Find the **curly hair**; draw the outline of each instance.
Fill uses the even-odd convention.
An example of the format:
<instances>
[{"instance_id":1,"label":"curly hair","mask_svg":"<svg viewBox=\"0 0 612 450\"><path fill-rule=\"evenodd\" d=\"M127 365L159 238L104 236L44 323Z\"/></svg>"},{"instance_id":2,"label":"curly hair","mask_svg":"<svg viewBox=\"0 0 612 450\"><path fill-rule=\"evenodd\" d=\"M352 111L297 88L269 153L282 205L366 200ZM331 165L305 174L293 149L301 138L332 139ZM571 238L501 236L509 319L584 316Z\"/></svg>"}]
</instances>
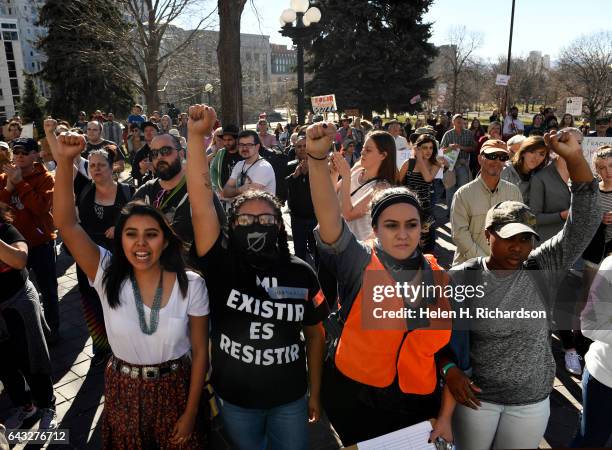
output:
<instances>
[{"instance_id":1,"label":"curly hair","mask_svg":"<svg viewBox=\"0 0 612 450\"><path fill-rule=\"evenodd\" d=\"M279 228L277 244L281 260L286 261L290 260L290 253L288 245L288 237L282 216L282 205L276 197L267 191L255 190L250 190L236 197L232 203L227 217L226 230L228 236L231 236L232 230L232 224L236 221L240 208L247 202L255 200L260 200L269 204L272 208L276 217L279 222ZM231 238L229 243L231 247Z\"/></svg>"}]
</instances>

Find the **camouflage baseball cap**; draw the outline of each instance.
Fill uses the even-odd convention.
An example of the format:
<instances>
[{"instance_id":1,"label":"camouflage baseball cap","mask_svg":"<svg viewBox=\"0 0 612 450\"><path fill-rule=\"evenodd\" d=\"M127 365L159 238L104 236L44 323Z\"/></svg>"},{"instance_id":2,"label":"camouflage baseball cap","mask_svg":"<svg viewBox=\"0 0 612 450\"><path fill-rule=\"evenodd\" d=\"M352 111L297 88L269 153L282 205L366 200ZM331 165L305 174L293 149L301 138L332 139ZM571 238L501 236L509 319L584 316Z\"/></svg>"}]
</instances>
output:
<instances>
[{"instance_id":1,"label":"camouflage baseball cap","mask_svg":"<svg viewBox=\"0 0 612 450\"><path fill-rule=\"evenodd\" d=\"M499 203L491 208L487 213L485 225L485 229L493 231L502 238L506 239L522 233L528 233L533 234L539 241L540 237L535 230L536 222L536 218L528 206L523 203L515 201L505 201Z\"/></svg>"}]
</instances>

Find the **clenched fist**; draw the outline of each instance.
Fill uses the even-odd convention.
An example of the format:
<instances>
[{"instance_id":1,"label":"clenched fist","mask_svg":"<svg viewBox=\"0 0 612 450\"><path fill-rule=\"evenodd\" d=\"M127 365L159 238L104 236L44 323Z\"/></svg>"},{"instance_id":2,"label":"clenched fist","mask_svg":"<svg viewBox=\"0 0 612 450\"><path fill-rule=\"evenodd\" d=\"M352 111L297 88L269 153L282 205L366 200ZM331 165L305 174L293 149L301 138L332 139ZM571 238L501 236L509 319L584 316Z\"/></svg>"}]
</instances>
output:
<instances>
[{"instance_id":1,"label":"clenched fist","mask_svg":"<svg viewBox=\"0 0 612 450\"><path fill-rule=\"evenodd\" d=\"M44 120L44 130L46 134L54 134L55 131L57 126L57 121L55 120L50 117Z\"/></svg>"},{"instance_id":2,"label":"clenched fist","mask_svg":"<svg viewBox=\"0 0 612 450\"><path fill-rule=\"evenodd\" d=\"M561 131L557 132L553 131L544 135L544 138L546 145L564 159L573 155L582 155L582 151L581 146L573 133L566 131Z\"/></svg>"},{"instance_id":3,"label":"clenched fist","mask_svg":"<svg viewBox=\"0 0 612 450\"><path fill-rule=\"evenodd\" d=\"M205 136L209 136L212 132L215 123L217 118L214 108L208 106L203 104L197 104L189 107L188 134L190 138L192 135Z\"/></svg>"},{"instance_id":4,"label":"clenched fist","mask_svg":"<svg viewBox=\"0 0 612 450\"><path fill-rule=\"evenodd\" d=\"M62 132L58 139L58 145L56 158L60 158L73 159L80 154L85 147L86 142L84 136L76 133L68 132Z\"/></svg>"},{"instance_id":5,"label":"clenched fist","mask_svg":"<svg viewBox=\"0 0 612 450\"><path fill-rule=\"evenodd\" d=\"M329 152L336 134L336 126L332 123L320 122L309 126L307 129L306 134L307 139L306 146L307 153L314 158L324 158Z\"/></svg>"}]
</instances>

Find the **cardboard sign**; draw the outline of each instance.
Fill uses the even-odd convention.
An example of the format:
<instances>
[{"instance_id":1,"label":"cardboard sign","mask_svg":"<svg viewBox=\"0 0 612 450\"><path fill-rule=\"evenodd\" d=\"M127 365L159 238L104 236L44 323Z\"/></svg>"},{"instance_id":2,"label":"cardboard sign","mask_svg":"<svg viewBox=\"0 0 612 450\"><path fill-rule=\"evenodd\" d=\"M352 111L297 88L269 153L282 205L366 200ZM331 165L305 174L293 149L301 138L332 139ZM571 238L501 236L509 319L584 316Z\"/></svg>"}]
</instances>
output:
<instances>
[{"instance_id":1,"label":"cardboard sign","mask_svg":"<svg viewBox=\"0 0 612 450\"><path fill-rule=\"evenodd\" d=\"M330 95L315 96L311 97L312 110L314 114L322 114L326 112L332 112L336 111L336 105L335 94L328 94Z\"/></svg>"},{"instance_id":2,"label":"cardboard sign","mask_svg":"<svg viewBox=\"0 0 612 450\"><path fill-rule=\"evenodd\" d=\"M570 114L573 116L578 116L582 115L582 111L583 97L568 97L566 100L566 114Z\"/></svg>"},{"instance_id":3,"label":"cardboard sign","mask_svg":"<svg viewBox=\"0 0 612 450\"><path fill-rule=\"evenodd\" d=\"M584 137L582 141L582 146L583 154L585 158L591 167L594 174L595 172L595 168L592 162L592 158L595 153L599 147L606 145L612 145L612 137Z\"/></svg>"},{"instance_id":4,"label":"cardboard sign","mask_svg":"<svg viewBox=\"0 0 612 450\"><path fill-rule=\"evenodd\" d=\"M507 86L511 77L510 75L501 74L497 74L495 84L499 86Z\"/></svg>"},{"instance_id":5,"label":"cardboard sign","mask_svg":"<svg viewBox=\"0 0 612 450\"><path fill-rule=\"evenodd\" d=\"M352 109L346 109L344 110L344 114L348 116L355 116L353 117L359 116L359 109L355 108L350 108Z\"/></svg>"}]
</instances>

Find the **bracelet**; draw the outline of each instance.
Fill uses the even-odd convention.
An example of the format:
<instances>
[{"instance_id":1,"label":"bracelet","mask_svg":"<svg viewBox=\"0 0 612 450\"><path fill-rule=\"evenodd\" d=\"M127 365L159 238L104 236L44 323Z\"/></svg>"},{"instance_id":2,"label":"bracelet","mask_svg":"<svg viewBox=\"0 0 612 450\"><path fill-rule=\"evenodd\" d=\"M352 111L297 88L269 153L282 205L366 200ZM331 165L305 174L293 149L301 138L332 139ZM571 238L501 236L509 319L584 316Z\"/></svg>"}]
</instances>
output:
<instances>
[{"instance_id":1,"label":"bracelet","mask_svg":"<svg viewBox=\"0 0 612 450\"><path fill-rule=\"evenodd\" d=\"M446 377L448 370L453 367L456 367L456 364L452 362L450 362L443 367L441 371L444 377Z\"/></svg>"},{"instance_id":2,"label":"bracelet","mask_svg":"<svg viewBox=\"0 0 612 450\"><path fill-rule=\"evenodd\" d=\"M322 161L327 159L328 157L328 155L325 155L325 156L321 158L315 157L308 153L307 152L307 156L312 159L319 161Z\"/></svg>"}]
</instances>

